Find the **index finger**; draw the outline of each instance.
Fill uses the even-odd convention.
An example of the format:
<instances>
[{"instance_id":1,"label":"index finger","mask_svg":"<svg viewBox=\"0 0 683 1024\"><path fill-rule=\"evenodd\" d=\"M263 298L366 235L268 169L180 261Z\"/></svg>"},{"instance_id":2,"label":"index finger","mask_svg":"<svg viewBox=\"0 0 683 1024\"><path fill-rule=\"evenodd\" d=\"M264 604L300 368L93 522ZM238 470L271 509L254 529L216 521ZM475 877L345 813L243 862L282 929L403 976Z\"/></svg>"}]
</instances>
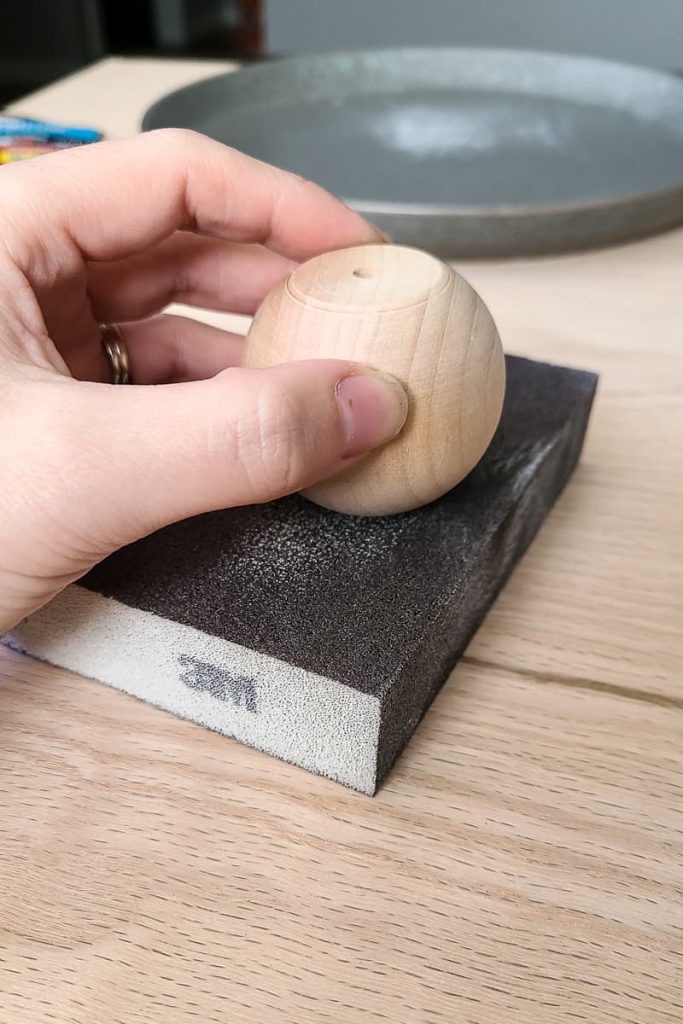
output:
<instances>
[{"instance_id":1,"label":"index finger","mask_svg":"<svg viewBox=\"0 0 683 1024\"><path fill-rule=\"evenodd\" d=\"M233 241L257 242L292 259L303 260L326 250L385 240L380 231L319 186L190 131L166 129L123 140L98 143L5 168L0 185L21 189L27 183L26 197L34 230L53 245L61 239L73 242L88 261L121 259L159 242L180 228ZM27 225L15 193L8 212L22 216L24 239Z\"/></svg>"}]
</instances>

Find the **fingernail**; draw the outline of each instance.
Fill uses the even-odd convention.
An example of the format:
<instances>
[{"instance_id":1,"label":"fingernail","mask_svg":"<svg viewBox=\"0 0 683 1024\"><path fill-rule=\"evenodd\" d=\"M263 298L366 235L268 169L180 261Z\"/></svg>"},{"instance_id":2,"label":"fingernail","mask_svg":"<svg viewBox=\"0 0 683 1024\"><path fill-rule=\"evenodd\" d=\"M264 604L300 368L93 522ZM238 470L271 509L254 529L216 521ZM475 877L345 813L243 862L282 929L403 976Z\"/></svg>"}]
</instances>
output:
<instances>
[{"instance_id":1,"label":"fingernail","mask_svg":"<svg viewBox=\"0 0 683 1024\"><path fill-rule=\"evenodd\" d=\"M375 225L373 225L382 242L389 244L393 244L393 239L385 232L379 228Z\"/></svg>"},{"instance_id":2,"label":"fingernail","mask_svg":"<svg viewBox=\"0 0 683 1024\"><path fill-rule=\"evenodd\" d=\"M392 440L401 430L406 420L408 409L408 396L399 381L389 374L367 370L342 379L337 385L336 395L343 426L345 441L344 456L359 455Z\"/></svg>"},{"instance_id":3,"label":"fingernail","mask_svg":"<svg viewBox=\"0 0 683 1024\"><path fill-rule=\"evenodd\" d=\"M379 242L387 244L392 244L393 239L375 224L368 221L368 225L370 229L368 240L368 242L376 244Z\"/></svg>"}]
</instances>

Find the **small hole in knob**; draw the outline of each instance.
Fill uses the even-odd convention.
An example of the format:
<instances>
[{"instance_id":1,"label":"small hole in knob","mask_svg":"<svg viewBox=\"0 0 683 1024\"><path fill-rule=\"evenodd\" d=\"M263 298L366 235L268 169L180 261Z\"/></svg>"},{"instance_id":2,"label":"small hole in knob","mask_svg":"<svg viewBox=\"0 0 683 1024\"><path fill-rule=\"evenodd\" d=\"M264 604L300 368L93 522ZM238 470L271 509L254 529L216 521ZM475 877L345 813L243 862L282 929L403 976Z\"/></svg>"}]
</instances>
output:
<instances>
[{"instance_id":1,"label":"small hole in knob","mask_svg":"<svg viewBox=\"0 0 683 1024\"><path fill-rule=\"evenodd\" d=\"M353 276L359 278L370 278L373 276L373 272L369 269L360 267L353 270Z\"/></svg>"}]
</instances>

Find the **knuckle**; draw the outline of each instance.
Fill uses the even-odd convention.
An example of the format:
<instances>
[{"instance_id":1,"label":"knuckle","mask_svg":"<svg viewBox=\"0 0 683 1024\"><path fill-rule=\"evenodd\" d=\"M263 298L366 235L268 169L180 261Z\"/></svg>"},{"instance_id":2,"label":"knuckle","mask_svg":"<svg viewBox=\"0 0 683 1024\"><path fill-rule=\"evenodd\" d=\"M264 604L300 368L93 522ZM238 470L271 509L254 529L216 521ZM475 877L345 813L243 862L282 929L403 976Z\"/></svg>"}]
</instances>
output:
<instances>
[{"instance_id":1,"label":"knuckle","mask_svg":"<svg viewBox=\"0 0 683 1024\"><path fill-rule=\"evenodd\" d=\"M206 137L193 130L184 128L162 128L150 131L147 136L148 141L153 145L185 151L207 143Z\"/></svg>"},{"instance_id":2,"label":"knuckle","mask_svg":"<svg viewBox=\"0 0 683 1024\"><path fill-rule=\"evenodd\" d=\"M312 456L315 443L313 432L302 398L276 383L270 382L260 388L251 421L242 424L239 433L239 460L247 478L251 491L260 498L290 493L300 488L306 480L307 466Z\"/></svg>"},{"instance_id":3,"label":"knuckle","mask_svg":"<svg viewBox=\"0 0 683 1024\"><path fill-rule=\"evenodd\" d=\"M204 161L210 164L218 159L234 158L239 152L233 148L222 144L202 133L192 129L171 127L151 130L142 137L146 142L154 148L159 148L170 154L173 158L189 162L197 160Z\"/></svg>"}]
</instances>

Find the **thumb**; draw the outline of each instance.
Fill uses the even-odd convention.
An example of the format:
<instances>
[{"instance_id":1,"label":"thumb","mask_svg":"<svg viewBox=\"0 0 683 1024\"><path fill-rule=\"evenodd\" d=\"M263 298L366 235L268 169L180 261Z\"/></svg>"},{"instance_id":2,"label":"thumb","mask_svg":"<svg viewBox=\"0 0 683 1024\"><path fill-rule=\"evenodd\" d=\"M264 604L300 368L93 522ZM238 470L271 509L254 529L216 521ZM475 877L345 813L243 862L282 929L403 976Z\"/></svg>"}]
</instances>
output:
<instances>
[{"instance_id":1,"label":"thumb","mask_svg":"<svg viewBox=\"0 0 683 1024\"><path fill-rule=\"evenodd\" d=\"M71 461L80 463L78 475L84 494L71 496L77 518L84 517L85 536L101 535L102 548L110 550L176 520L216 509L266 501L298 490L334 474L397 435L406 420L408 400L405 391L394 378L346 361L319 360L285 364L265 369L230 368L210 380L154 387L120 387L78 384L78 401L71 404L70 417L96 427L97 444L85 443Z\"/></svg>"}]
</instances>

